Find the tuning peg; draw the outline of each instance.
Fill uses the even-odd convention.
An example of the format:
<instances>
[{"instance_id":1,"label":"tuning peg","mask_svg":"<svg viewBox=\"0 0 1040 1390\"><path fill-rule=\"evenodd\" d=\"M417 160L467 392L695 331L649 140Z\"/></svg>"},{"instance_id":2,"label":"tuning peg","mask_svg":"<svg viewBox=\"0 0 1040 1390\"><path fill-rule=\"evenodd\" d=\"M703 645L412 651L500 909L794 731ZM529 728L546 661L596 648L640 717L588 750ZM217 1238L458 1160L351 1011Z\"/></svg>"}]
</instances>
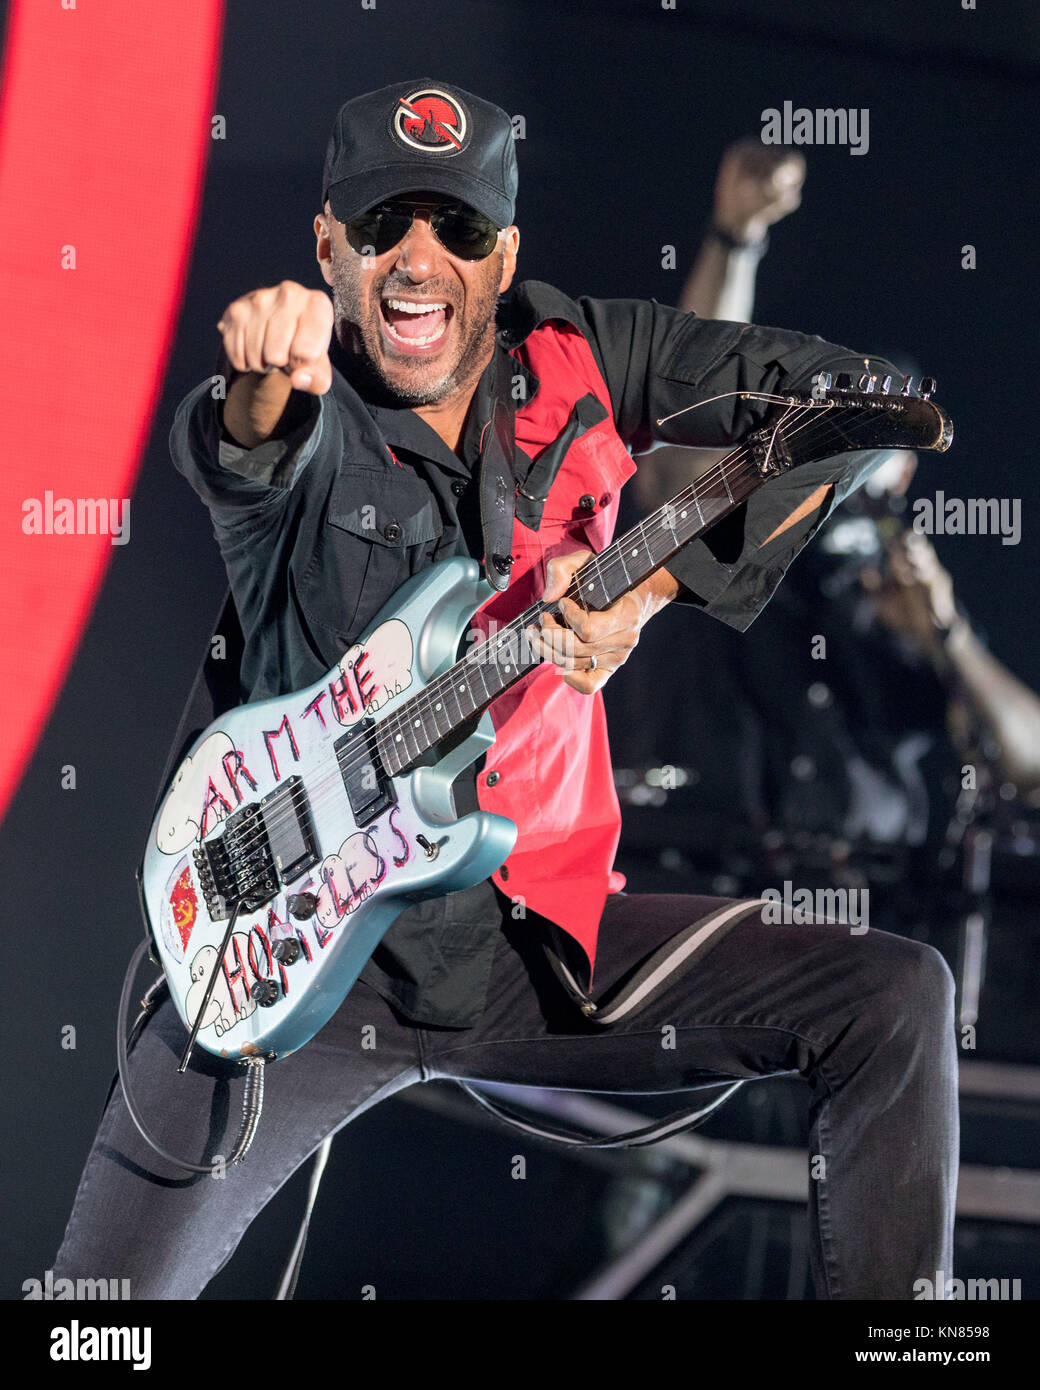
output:
<instances>
[{"instance_id":1,"label":"tuning peg","mask_svg":"<svg viewBox=\"0 0 1040 1390\"><path fill-rule=\"evenodd\" d=\"M920 388L920 395L922 399L926 400L930 399L936 389L936 382L934 378L930 377L925 377L921 379Z\"/></svg>"},{"instance_id":2,"label":"tuning peg","mask_svg":"<svg viewBox=\"0 0 1040 1390\"><path fill-rule=\"evenodd\" d=\"M913 375L909 375L905 378L903 387L901 388L900 395L908 398L911 395L911 391L913 379Z\"/></svg>"},{"instance_id":3,"label":"tuning peg","mask_svg":"<svg viewBox=\"0 0 1040 1390\"><path fill-rule=\"evenodd\" d=\"M835 382L835 389L842 391L846 391L851 389L853 380L851 374L847 373L839 373Z\"/></svg>"},{"instance_id":4,"label":"tuning peg","mask_svg":"<svg viewBox=\"0 0 1040 1390\"><path fill-rule=\"evenodd\" d=\"M890 392L893 380L892 374L888 374L883 377L881 385L881 392L886 395Z\"/></svg>"},{"instance_id":5,"label":"tuning peg","mask_svg":"<svg viewBox=\"0 0 1040 1390\"><path fill-rule=\"evenodd\" d=\"M876 384L877 378L867 373L865 373L860 376L858 384L860 391L868 394L873 392Z\"/></svg>"}]
</instances>

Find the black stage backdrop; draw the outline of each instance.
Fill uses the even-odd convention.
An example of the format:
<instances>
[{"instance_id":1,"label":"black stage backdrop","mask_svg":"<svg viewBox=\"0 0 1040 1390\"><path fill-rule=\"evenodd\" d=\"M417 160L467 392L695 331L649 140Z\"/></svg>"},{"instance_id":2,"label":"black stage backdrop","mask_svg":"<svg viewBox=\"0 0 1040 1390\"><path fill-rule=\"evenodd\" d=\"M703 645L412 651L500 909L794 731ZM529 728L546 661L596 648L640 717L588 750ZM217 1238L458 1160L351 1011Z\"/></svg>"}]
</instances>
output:
<instances>
[{"instance_id":1,"label":"black stage backdrop","mask_svg":"<svg viewBox=\"0 0 1040 1390\"><path fill-rule=\"evenodd\" d=\"M888 353L909 353L940 382L939 398L957 423L952 453L923 461L916 493L1022 498L1022 544L1003 547L997 537L938 537L937 550L996 652L1031 685L1040 686L1040 645L1036 642L1035 306L1034 215L1026 216L1036 153L1036 25L1029 0L964 8L959 1L719 0L556 2L381 0L370 10L356 0L232 0L228 7L216 111L226 116L226 139L214 141L186 295L133 505L133 542L117 548L78 656L2 830L5 1248L0 1293L10 1300L52 1263L113 1069L115 1008L125 964L141 933L133 879L166 751L223 589L223 571L204 509L169 464L165 442L176 403L213 368L219 313L239 293L289 277L319 287L311 223L318 206L323 149L336 107L351 95L409 77L443 77L525 117L517 220L522 232L520 272L577 293L652 297L673 303L708 213L717 160L726 142L759 131L766 106L870 108L870 152L858 158L842 147L810 147L803 209L777 227L759 276L756 319ZM453 1144L394 1102L352 1126L338 1141L342 1180L327 1199L321 1227L346 1237L318 1241L300 1295L353 1298L370 1281L387 1297L565 1297L583 1271L559 1253L573 1232L572 1195L547 1183L537 1212L516 1206L515 1184L491 1180L464 1127ZM299 1176L264 1215L210 1296L270 1298L302 1196ZM61 790L60 767L75 762L78 790ZM677 247L678 270L661 269L662 245ZM977 269L961 269L961 246L977 246ZM61 1028L76 1026L76 1050L61 1048ZM161 238L141 202L142 235ZM504 1133L500 1163L516 1144ZM459 1208L469 1213L460 1248Z\"/></svg>"}]
</instances>

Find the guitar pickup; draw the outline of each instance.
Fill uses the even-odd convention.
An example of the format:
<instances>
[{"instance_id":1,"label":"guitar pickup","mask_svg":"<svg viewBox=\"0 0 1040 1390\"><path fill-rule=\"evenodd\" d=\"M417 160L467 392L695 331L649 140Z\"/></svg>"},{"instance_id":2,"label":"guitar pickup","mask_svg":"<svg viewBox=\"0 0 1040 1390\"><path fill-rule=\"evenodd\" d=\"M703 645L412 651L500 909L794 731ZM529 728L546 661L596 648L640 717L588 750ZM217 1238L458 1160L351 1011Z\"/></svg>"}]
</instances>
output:
<instances>
[{"instance_id":1,"label":"guitar pickup","mask_svg":"<svg viewBox=\"0 0 1040 1390\"><path fill-rule=\"evenodd\" d=\"M301 778L293 775L260 802L270 853L283 883L291 883L317 862L319 858L306 792Z\"/></svg>"},{"instance_id":2,"label":"guitar pickup","mask_svg":"<svg viewBox=\"0 0 1040 1390\"><path fill-rule=\"evenodd\" d=\"M360 828L375 820L386 808L396 803L396 796L392 784L381 763L374 737L369 736L376 722L369 717L339 739L334 745L348 799L356 824Z\"/></svg>"}]
</instances>

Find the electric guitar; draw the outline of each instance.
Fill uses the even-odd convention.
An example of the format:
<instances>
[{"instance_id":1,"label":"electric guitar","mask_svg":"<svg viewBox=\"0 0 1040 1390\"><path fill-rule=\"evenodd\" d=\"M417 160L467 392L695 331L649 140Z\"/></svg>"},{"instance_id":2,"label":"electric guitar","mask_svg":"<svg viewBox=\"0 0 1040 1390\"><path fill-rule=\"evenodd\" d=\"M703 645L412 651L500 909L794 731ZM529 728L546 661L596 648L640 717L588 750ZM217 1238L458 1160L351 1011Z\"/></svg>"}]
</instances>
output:
<instances>
[{"instance_id":1,"label":"electric guitar","mask_svg":"<svg viewBox=\"0 0 1040 1390\"><path fill-rule=\"evenodd\" d=\"M190 1033L182 1068L194 1043L228 1058L287 1056L310 1040L336 1011L390 924L411 903L474 885L497 870L512 852L518 830L512 820L484 811L456 817L450 784L495 741L488 707L538 663L523 634L554 606L540 601L458 657L472 615L495 594L473 559L454 558L432 566L403 586L326 676L306 690L234 708L202 733L176 771L153 822L138 878L143 911L174 1002ZM739 394L778 405L771 418L699 479L575 572L567 595L591 610L605 610L749 497L769 478L804 463L862 449L947 450L953 425L930 397L935 383L924 379L920 396L888 394L888 382L839 377L834 389L824 373L810 395Z\"/></svg>"}]
</instances>

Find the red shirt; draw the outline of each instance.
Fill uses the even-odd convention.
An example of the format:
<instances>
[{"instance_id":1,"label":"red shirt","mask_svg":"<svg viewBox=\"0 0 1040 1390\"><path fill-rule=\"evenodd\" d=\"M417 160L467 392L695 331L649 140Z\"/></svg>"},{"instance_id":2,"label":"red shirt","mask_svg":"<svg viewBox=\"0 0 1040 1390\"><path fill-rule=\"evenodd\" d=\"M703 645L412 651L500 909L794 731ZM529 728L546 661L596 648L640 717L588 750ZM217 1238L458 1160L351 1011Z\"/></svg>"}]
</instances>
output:
<instances>
[{"instance_id":1,"label":"red shirt","mask_svg":"<svg viewBox=\"0 0 1040 1390\"><path fill-rule=\"evenodd\" d=\"M493 879L502 891L515 901L557 923L582 945L593 965L599 924L607 894L621 890L626 880L612 868L622 821L613 781L602 694L583 694L564 683L562 668L544 661L490 706L497 737L477 782L480 808L510 817L520 830L514 850ZM592 392L607 409L607 418L573 441L549 490L538 531L513 520L513 564L509 587L483 606L474 623L482 631L508 622L543 596L547 559L581 550L601 551L610 543L617 518L620 488L636 467L615 429L608 391L584 336L569 324L547 322L530 334L516 354L540 381L536 396L516 413L516 445L533 460L565 430L576 400Z\"/></svg>"}]
</instances>

